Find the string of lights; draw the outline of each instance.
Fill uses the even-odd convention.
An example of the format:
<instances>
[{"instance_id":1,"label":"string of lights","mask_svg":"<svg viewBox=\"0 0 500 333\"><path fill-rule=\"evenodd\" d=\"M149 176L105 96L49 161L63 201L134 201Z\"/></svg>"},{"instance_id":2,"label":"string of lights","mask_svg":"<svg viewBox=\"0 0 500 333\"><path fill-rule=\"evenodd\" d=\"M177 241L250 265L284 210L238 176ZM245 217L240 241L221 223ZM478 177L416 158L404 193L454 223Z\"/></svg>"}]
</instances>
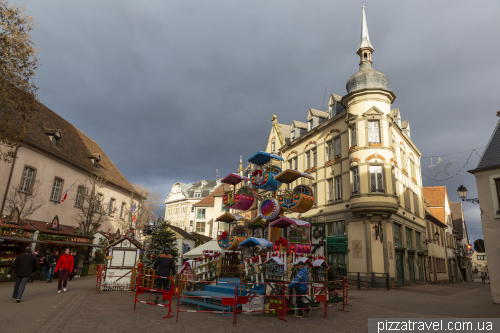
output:
<instances>
[{"instance_id":1,"label":"string of lights","mask_svg":"<svg viewBox=\"0 0 500 333\"><path fill-rule=\"evenodd\" d=\"M456 176L463 170L470 160L470 159L474 152L476 152L477 156L478 154L476 150L476 149L472 149L470 154L467 160L460 170L458 172L451 176L445 179L440 180L426 176L422 171L422 175L428 179L433 181L440 182L449 180L455 177ZM448 155L453 155L451 154L450 154ZM478 149L480 149L479 147Z\"/></svg>"}]
</instances>

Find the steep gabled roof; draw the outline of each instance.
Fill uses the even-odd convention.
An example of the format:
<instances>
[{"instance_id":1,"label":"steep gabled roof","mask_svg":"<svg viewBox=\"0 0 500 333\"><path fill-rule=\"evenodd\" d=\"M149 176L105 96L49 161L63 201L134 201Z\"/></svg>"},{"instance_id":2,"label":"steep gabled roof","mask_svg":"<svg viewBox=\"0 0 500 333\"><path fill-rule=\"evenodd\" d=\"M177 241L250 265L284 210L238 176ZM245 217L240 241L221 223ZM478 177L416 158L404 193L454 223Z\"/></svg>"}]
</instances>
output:
<instances>
[{"instance_id":1,"label":"steep gabled roof","mask_svg":"<svg viewBox=\"0 0 500 333\"><path fill-rule=\"evenodd\" d=\"M291 125L279 124L278 122L278 125L280 132L283 137L283 138L285 141L283 144L287 143L290 140L291 136Z\"/></svg>"},{"instance_id":2,"label":"steep gabled roof","mask_svg":"<svg viewBox=\"0 0 500 333\"><path fill-rule=\"evenodd\" d=\"M170 228L178 234L186 239L195 240L197 240L192 235L183 229L169 224L169 228Z\"/></svg>"},{"instance_id":3,"label":"steep gabled roof","mask_svg":"<svg viewBox=\"0 0 500 333\"><path fill-rule=\"evenodd\" d=\"M343 96L337 95L332 93L330 97L329 103L328 106L332 106L333 104L338 103L341 101L342 97Z\"/></svg>"},{"instance_id":4,"label":"steep gabled roof","mask_svg":"<svg viewBox=\"0 0 500 333\"><path fill-rule=\"evenodd\" d=\"M103 172L105 179L127 191L134 191L133 187L117 168L97 143L73 125L41 103L39 103L39 110L30 120L30 127L24 142L29 146L39 149L52 156L76 167L85 172L93 173L98 170ZM61 137L55 146L49 138L55 132L61 132ZM96 156L100 156L100 160L97 169L90 159Z\"/></svg>"},{"instance_id":5,"label":"steep gabled roof","mask_svg":"<svg viewBox=\"0 0 500 333\"><path fill-rule=\"evenodd\" d=\"M475 170L471 170L468 172L472 173L483 170L494 168L500 168L500 120L499 120L485 149L477 166ZM500 111L496 113L500 118Z\"/></svg>"},{"instance_id":6,"label":"steep gabled roof","mask_svg":"<svg viewBox=\"0 0 500 333\"><path fill-rule=\"evenodd\" d=\"M329 114L328 113L328 112L318 110L310 108L309 111L307 119L308 117L308 119L314 116L321 118L327 118Z\"/></svg>"},{"instance_id":7,"label":"steep gabled roof","mask_svg":"<svg viewBox=\"0 0 500 333\"><path fill-rule=\"evenodd\" d=\"M307 125L306 123L295 120L293 120L292 123L292 129L294 128L298 128L307 129Z\"/></svg>"},{"instance_id":8,"label":"steep gabled roof","mask_svg":"<svg viewBox=\"0 0 500 333\"><path fill-rule=\"evenodd\" d=\"M211 241L213 238L199 233L193 232L192 233L192 234L198 237L203 241L206 243L207 242Z\"/></svg>"}]
</instances>

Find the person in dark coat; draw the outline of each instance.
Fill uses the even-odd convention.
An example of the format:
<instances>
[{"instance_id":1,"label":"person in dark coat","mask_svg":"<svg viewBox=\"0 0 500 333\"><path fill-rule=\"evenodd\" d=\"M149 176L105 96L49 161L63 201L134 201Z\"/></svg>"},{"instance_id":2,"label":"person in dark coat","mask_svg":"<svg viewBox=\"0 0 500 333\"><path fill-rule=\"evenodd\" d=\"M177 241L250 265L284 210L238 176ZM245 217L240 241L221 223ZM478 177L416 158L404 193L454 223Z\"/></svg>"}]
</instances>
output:
<instances>
[{"instance_id":1,"label":"person in dark coat","mask_svg":"<svg viewBox=\"0 0 500 333\"><path fill-rule=\"evenodd\" d=\"M15 260L9 270L7 276L9 278L11 277L11 273L15 270L16 276L15 284L13 293L12 298L16 300L19 303L24 292L25 287L31 275L35 273L38 269L39 265L39 261L37 257L31 253L30 247L26 247L24 253L20 254Z\"/></svg>"},{"instance_id":2,"label":"person in dark coat","mask_svg":"<svg viewBox=\"0 0 500 333\"><path fill-rule=\"evenodd\" d=\"M50 251L46 249L43 261L42 272L42 281L44 281L49 279L49 267L50 255Z\"/></svg>"},{"instance_id":3,"label":"person in dark coat","mask_svg":"<svg viewBox=\"0 0 500 333\"><path fill-rule=\"evenodd\" d=\"M54 276L56 266L59 259L59 255L58 251L54 251L52 255L50 256L49 261L48 279L47 283L48 283L52 282L53 274Z\"/></svg>"},{"instance_id":4,"label":"person in dark coat","mask_svg":"<svg viewBox=\"0 0 500 333\"><path fill-rule=\"evenodd\" d=\"M71 273L69 277L69 281L72 281L72 279L75 275L78 264L78 262L80 258L76 250L75 249L72 253L73 259L74 259L73 272Z\"/></svg>"},{"instance_id":5,"label":"person in dark coat","mask_svg":"<svg viewBox=\"0 0 500 333\"><path fill-rule=\"evenodd\" d=\"M154 268L156 271L156 275L161 277L160 278L156 278L157 282L157 290L165 289L169 289L169 283L167 277L171 277L171 276L175 275L175 262L174 258L171 254L170 248L165 248L164 253L159 256L156 260L154 264ZM159 297L161 294L161 292L157 292L157 295L154 303L158 303Z\"/></svg>"}]
</instances>

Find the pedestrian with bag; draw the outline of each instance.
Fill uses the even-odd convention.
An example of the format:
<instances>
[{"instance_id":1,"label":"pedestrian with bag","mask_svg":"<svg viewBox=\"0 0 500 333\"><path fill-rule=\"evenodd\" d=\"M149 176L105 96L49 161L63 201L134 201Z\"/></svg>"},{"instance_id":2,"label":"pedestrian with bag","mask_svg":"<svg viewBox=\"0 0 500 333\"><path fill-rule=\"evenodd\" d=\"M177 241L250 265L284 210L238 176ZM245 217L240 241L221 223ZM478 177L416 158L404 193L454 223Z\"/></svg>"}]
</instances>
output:
<instances>
[{"instance_id":1,"label":"pedestrian with bag","mask_svg":"<svg viewBox=\"0 0 500 333\"><path fill-rule=\"evenodd\" d=\"M26 284L28 281L31 275L37 272L39 266L39 262L37 257L31 253L30 247L26 247L24 252L17 257L8 271L7 278L11 278L11 273L15 270L16 277L14 289L12 297L14 299L19 303L24 292Z\"/></svg>"},{"instance_id":2,"label":"pedestrian with bag","mask_svg":"<svg viewBox=\"0 0 500 333\"><path fill-rule=\"evenodd\" d=\"M168 279L171 275L175 275L175 262L173 257L169 248L165 248L163 253L157 258L154 264L154 269L156 269L156 273L159 277L156 278L157 284L157 289L160 290L169 288L169 284ZM158 304L159 296L163 293L157 291L156 300L155 298L155 303Z\"/></svg>"},{"instance_id":3,"label":"pedestrian with bag","mask_svg":"<svg viewBox=\"0 0 500 333\"><path fill-rule=\"evenodd\" d=\"M58 292L56 293L61 293L61 289L63 288L63 291L66 292L67 282L69 275L73 270L74 261L73 257L70 253L69 247L64 250L63 256L61 255L57 263L55 270L56 274L59 270L58 277Z\"/></svg>"},{"instance_id":4,"label":"pedestrian with bag","mask_svg":"<svg viewBox=\"0 0 500 333\"><path fill-rule=\"evenodd\" d=\"M52 281L53 276L55 272L55 268L59 259L59 253L57 250L53 252L49 259L49 268L48 279L47 283L51 283Z\"/></svg>"},{"instance_id":5,"label":"pedestrian with bag","mask_svg":"<svg viewBox=\"0 0 500 333\"><path fill-rule=\"evenodd\" d=\"M288 287L289 288L293 288L294 285L296 285L296 301L298 308L298 313L294 314L295 317L302 318L303 316L303 310L305 309L307 317L311 315L311 310L307 304L303 300L303 295L307 295L308 284L309 280L308 279L308 271L305 266L304 262L300 261L297 263L298 271L296 277Z\"/></svg>"}]
</instances>

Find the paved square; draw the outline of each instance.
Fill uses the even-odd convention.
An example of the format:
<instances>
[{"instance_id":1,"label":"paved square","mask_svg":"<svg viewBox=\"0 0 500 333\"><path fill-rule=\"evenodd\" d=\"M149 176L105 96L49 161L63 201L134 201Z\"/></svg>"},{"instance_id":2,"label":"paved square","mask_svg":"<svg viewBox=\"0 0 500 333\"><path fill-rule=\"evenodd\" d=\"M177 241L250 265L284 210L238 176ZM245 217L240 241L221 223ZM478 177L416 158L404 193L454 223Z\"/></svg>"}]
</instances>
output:
<instances>
[{"instance_id":1,"label":"paved square","mask_svg":"<svg viewBox=\"0 0 500 333\"><path fill-rule=\"evenodd\" d=\"M411 286L390 290L350 290L349 312L338 311L338 306L330 307L328 311L328 319L321 317L321 310L314 310L311 317L297 318L287 316L288 322L284 322L271 315L262 315L250 316L239 314L237 326L232 326L232 317L215 314L193 313L180 313L178 323L175 318L161 319L169 313L166 308L138 303L136 312L133 308L134 292L104 292L97 294L95 290L95 275L74 280L69 284L67 293L56 294L56 283L49 284L38 281L28 284L22 302L18 304L10 299L13 283L0 283L0 321L2 325L2 333L21 332L29 333L68 332L118 332L122 333L135 332L161 332L165 331L182 332L261 332L273 330L300 332L367 332L367 318L438 317L500 317L500 305L492 304L489 286L478 283ZM185 309L195 309L186 305Z\"/></svg>"}]
</instances>

